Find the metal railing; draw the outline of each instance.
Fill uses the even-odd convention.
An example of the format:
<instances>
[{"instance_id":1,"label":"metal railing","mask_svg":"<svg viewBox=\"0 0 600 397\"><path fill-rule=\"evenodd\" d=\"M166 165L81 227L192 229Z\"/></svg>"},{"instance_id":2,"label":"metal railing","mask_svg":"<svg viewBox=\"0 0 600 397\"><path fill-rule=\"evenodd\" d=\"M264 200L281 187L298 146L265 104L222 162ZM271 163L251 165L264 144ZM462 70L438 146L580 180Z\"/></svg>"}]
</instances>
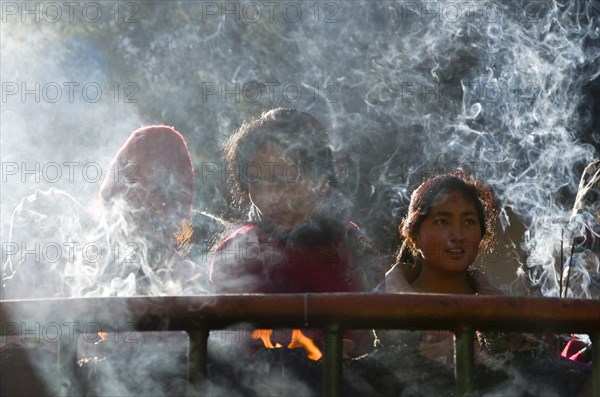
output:
<instances>
[{"instance_id":1,"label":"metal railing","mask_svg":"<svg viewBox=\"0 0 600 397\"><path fill-rule=\"evenodd\" d=\"M240 322L251 322L260 328L321 328L324 332L324 395L340 397L342 388L342 331L346 329L391 329L450 330L455 333L455 373L459 395L465 395L471 391L473 371L473 346L474 330L535 331L589 334L592 340L592 363L593 396L600 397L600 301L556 298L414 294L309 293L305 294L276 294L208 295L184 297L127 297L1 301L0 306L0 330L3 335L18 334L23 331L18 327L33 323L52 323L58 326L70 326L69 332L62 335L59 364L65 377L74 376L76 358L77 330L72 327L75 318L78 324L93 323L110 333L115 324L134 323L137 331L163 330L167 318L168 330L185 330L190 335L189 382L199 386L207 379L207 341L210 330L221 329Z\"/></svg>"}]
</instances>

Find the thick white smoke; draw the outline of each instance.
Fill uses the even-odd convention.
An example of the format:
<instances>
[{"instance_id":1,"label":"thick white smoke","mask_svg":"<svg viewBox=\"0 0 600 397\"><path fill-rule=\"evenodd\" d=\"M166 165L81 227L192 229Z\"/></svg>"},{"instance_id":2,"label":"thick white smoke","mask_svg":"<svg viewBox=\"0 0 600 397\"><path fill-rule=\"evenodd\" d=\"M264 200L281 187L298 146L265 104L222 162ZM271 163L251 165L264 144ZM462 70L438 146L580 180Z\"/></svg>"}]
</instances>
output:
<instances>
[{"instance_id":1,"label":"thick white smoke","mask_svg":"<svg viewBox=\"0 0 600 397\"><path fill-rule=\"evenodd\" d=\"M585 165L598 158L598 109L589 86L597 86L600 30L597 2L517 1L397 1L265 2L97 2L75 5L69 2L2 2L0 53L1 106L0 117L2 176L1 205L2 262L10 255L22 258L26 251L9 234L11 214L21 201L38 190L61 189L71 194L86 210L58 218L56 235L40 242L40 256L49 257L58 243L63 261L52 262L72 296L136 295L138 286L124 259L137 247L139 258L144 259L148 241L137 237L125 218L103 218L94 203L103 176L110 172L110 160L130 132L145 124L172 124L187 139L196 169L196 209L227 213L227 188L221 175L207 172L220 163L218 145L244 119L272 106L291 105L320 116L333 132L357 218L386 256L394 254L396 219L405 210L411 190L426 176L460 166L494 186L504 210L502 227L509 228L516 217L526 231L514 241L525 254L514 292L558 296L561 291L560 248L563 239L563 290L569 273L569 297L597 298L599 255L581 243L570 256L572 244L598 223L598 206L588 202L572 217L578 185ZM159 277L149 279L145 291L153 296L202 292ZM115 394L132 392L131 385L117 382L112 390L102 383L97 390ZM69 256L69 242L92 248ZM100 261L96 259L95 243L106 249ZM145 259L139 267L155 269ZM33 229L45 223L44 213ZM503 266L492 261L487 266Z\"/></svg>"}]
</instances>

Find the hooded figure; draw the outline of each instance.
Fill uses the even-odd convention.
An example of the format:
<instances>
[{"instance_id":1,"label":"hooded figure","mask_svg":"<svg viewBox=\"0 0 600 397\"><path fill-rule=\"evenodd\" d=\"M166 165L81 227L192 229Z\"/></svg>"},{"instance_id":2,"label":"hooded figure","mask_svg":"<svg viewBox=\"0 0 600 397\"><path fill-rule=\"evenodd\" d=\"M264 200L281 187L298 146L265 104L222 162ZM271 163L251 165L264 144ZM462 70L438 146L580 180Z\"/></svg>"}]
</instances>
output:
<instances>
[{"instance_id":1,"label":"hooded figure","mask_svg":"<svg viewBox=\"0 0 600 397\"><path fill-rule=\"evenodd\" d=\"M101 226L106 237L111 255L102 265L94 294L127 296L136 295L179 295L200 292L199 286L204 274L196 264L187 260L177 251L175 233L190 220L194 188L194 175L191 157L184 139L174 128L163 126L149 126L134 131L117 153L103 182L99 194L102 206ZM87 386L96 395L114 394L125 395L186 395L188 336L182 331L137 332L88 334L78 339L78 356L82 372L88 377ZM141 378L154 380L151 382L140 382Z\"/></svg>"},{"instance_id":2,"label":"hooded figure","mask_svg":"<svg viewBox=\"0 0 600 397\"><path fill-rule=\"evenodd\" d=\"M189 219L193 202L194 182L194 175L191 157L184 139L179 132L170 127L162 126L152 126L139 129L132 133L116 155L112 163L111 170L103 181L99 195L106 208L122 199L128 211L146 214L159 221L161 229L172 234L178 229L182 221Z\"/></svg>"},{"instance_id":3,"label":"hooded figure","mask_svg":"<svg viewBox=\"0 0 600 397\"><path fill-rule=\"evenodd\" d=\"M201 276L199 268L176 252L176 241L174 235L190 217L193 200L194 184L194 173L191 157L184 139L179 132L170 127L162 126L149 126L134 131L117 153L98 193L102 203L106 229L110 246L121 248L121 256L113 257L104 269L102 282L110 284L110 288L135 294L146 295L180 294L184 290L194 284L194 280ZM125 280L134 290L114 288ZM118 261L119 267L110 266Z\"/></svg>"}]
</instances>

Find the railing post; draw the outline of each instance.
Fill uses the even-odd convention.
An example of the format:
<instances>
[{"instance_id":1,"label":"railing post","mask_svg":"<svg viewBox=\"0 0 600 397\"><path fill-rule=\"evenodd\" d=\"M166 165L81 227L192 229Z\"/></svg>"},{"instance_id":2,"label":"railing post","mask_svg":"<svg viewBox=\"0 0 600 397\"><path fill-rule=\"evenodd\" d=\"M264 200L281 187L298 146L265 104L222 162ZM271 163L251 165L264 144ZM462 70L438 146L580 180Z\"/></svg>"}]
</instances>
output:
<instances>
[{"instance_id":1,"label":"railing post","mask_svg":"<svg viewBox=\"0 0 600 397\"><path fill-rule=\"evenodd\" d=\"M59 394L63 396L83 395L82 387L86 387L78 381L79 377L77 373L77 352L79 340L81 333L74 328L72 328L73 332L62 332L61 338L59 339L57 359L57 363L59 375Z\"/></svg>"},{"instance_id":2,"label":"railing post","mask_svg":"<svg viewBox=\"0 0 600 397\"><path fill-rule=\"evenodd\" d=\"M600 397L600 332L596 332L591 336L592 344L592 371L593 393L593 397Z\"/></svg>"},{"instance_id":3,"label":"railing post","mask_svg":"<svg viewBox=\"0 0 600 397\"><path fill-rule=\"evenodd\" d=\"M207 373L208 352L207 347L209 331L205 326L187 331L190 339L190 348L188 360L188 379L187 396L197 396L206 395L208 391L208 371Z\"/></svg>"},{"instance_id":4,"label":"railing post","mask_svg":"<svg viewBox=\"0 0 600 397\"><path fill-rule=\"evenodd\" d=\"M474 330L470 327L463 327L455 332L454 344L455 356L454 354L455 376L457 384L457 391L460 396L466 396L471 392L472 388L473 363L474 349Z\"/></svg>"},{"instance_id":5,"label":"railing post","mask_svg":"<svg viewBox=\"0 0 600 397\"><path fill-rule=\"evenodd\" d=\"M342 388L342 331L339 325L335 324L331 324L325 329L324 348L324 379L323 383L324 387L324 396L335 397L341 396Z\"/></svg>"}]
</instances>

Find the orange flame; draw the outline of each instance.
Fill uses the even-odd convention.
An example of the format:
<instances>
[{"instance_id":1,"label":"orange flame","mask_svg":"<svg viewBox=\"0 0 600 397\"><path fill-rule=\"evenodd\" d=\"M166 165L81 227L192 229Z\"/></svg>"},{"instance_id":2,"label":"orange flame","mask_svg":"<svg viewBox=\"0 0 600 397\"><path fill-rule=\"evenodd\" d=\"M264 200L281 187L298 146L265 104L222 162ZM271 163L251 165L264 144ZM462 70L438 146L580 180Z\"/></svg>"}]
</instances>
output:
<instances>
[{"instance_id":1,"label":"orange flame","mask_svg":"<svg viewBox=\"0 0 600 397\"><path fill-rule=\"evenodd\" d=\"M280 348L283 346L277 342L274 346L271 340L271 336L274 330L270 329L258 329L253 331L252 336L253 339L261 339L266 348Z\"/></svg>"},{"instance_id":2,"label":"orange flame","mask_svg":"<svg viewBox=\"0 0 600 397\"><path fill-rule=\"evenodd\" d=\"M292 332L291 342L286 347L290 349L297 348L303 348L306 353L308 358L315 361L319 360L323 355L319 348L315 344L313 340L302 333L301 329L294 329ZM253 331L252 336L253 339L261 339L266 348L282 348L281 344L277 343L273 345L271 338L273 331L272 329L258 329Z\"/></svg>"}]
</instances>

